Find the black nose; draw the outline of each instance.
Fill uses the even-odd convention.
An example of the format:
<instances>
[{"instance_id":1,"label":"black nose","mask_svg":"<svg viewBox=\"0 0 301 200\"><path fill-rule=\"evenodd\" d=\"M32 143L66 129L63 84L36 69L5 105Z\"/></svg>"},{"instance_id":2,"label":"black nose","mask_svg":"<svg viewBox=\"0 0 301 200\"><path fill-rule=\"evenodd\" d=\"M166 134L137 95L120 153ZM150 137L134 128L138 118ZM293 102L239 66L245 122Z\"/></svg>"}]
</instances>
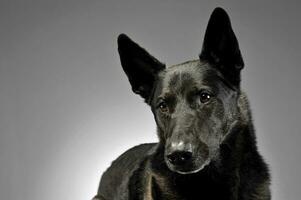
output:
<instances>
[{"instance_id":1,"label":"black nose","mask_svg":"<svg viewBox=\"0 0 301 200\"><path fill-rule=\"evenodd\" d=\"M188 151L177 151L172 153L168 155L167 154L167 158L170 163L174 165L178 165L178 166L187 164L187 163L191 162L192 157L192 153Z\"/></svg>"}]
</instances>

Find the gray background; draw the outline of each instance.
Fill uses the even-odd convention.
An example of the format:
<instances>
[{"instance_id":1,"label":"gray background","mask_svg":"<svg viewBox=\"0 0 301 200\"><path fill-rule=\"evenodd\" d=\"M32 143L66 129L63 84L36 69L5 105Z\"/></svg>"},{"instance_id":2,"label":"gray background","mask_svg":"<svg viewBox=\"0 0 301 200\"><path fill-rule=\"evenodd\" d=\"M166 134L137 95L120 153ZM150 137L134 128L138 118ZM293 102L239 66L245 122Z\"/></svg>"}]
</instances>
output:
<instances>
[{"instance_id":1,"label":"gray background","mask_svg":"<svg viewBox=\"0 0 301 200\"><path fill-rule=\"evenodd\" d=\"M174 64L196 58L201 49L202 40L209 16L216 6L221 6L227 10L231 18L234 29L239 40L246 66L243 72L243 88L247 92L251 102L260 150L270 166L273 177L272 188L274 200L288 199L299 200L301 195L301 176L300 167L301 161L300 134L301 114L300 47L301 23L300 4L297 0L281 1L212 1L99 1L93 0L79 1L57 0L42 1L2 0L0 4L0 200L53 200L77 200L90 199L96 192L100 176L114 158L131 146L145 142L156 141L155 126L151 112L139 97L134 95L121 68L117 52L116 38L119 33L125 32L160 60L168 64Z\"/></svg>"}]
</instances>

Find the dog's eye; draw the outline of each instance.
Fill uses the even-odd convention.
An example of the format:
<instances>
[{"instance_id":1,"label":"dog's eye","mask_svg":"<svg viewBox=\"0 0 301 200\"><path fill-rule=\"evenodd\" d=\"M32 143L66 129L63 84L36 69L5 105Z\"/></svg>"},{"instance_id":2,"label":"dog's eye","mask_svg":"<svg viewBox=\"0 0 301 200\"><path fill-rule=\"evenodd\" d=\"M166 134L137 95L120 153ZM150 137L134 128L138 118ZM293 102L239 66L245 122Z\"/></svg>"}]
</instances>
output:
<instances>
[{"instance_id":1,"label":"dog's eye","mask_svg":"<svg viewBox=\"0 0 301 200\"><path fill-rule=\"evenodd\" d=\"M201 92L200 95L200 99L201 103L208 103L206 102L210 101L211 97L211 96L212 95L207 92Z\"/></svg>"},{"instance_id":2,"label":"dog's eye","mask_svg":"<svg viewBox=\"0 0 301 200\"><path fill-rule=\"evenodd\" d=\"M165 102L161 102L158 107L162 113L164 113L168 112L169 108L168 110L168 106Z\"/></svg>"}]
</instances>

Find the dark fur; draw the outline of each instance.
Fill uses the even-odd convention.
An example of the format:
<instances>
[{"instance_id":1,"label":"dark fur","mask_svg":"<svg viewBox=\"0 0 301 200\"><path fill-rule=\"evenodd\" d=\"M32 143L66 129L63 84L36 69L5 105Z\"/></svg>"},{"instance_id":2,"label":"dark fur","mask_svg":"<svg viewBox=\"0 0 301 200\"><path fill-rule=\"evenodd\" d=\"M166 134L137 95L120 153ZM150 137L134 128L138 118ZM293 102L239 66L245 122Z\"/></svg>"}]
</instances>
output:
<instances>
[{"instance_id":1,"label":"dark fur","mask_svg":"<svg viewBox=\"0 0 301 200\"><path fill-rule=\"evenodd\" d=\"M121 34L118 39L118 48L122 66L129 79L133 91L143 97L150 106L154 114L158 129L159 143L139 145L127 151L114 161L109 169L103 174L96 199L105 200L157 200L161 199L168 200L219 199L228 200L267 200L271 198L269 188L270 180L267 166L258 152L254 131L247 99L240 89L240 72L244 65L237 40L232 29L229 17L223 9L217 7L211 15L206 32L202 51L198 60L188 62L168 67L158 61L125 35ZM170 155L178 159L184 159L184 163L173 162ZM204 101L200 97L204 95L210 100ZM189 153L189 158L183 156L182 152ZM162 110L162 100L165 105Z\"/></svg>"}]
</instances>

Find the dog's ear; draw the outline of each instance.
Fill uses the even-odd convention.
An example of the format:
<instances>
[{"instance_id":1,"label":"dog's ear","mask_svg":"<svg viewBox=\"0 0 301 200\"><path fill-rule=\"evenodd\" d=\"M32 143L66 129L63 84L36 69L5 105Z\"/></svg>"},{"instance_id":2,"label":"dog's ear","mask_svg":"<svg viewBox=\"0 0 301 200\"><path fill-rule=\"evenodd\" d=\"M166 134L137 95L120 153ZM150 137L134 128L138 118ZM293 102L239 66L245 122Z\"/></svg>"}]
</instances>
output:
<instances>
[{"instance_id":1,"label":"dog's ear","mask_svg":"<svg viewBox=\"0 0 301 200\"><path fill-rule=\"evenodd\" d=\"M216 8L211 15L208 24L204 39L202 51L200 55L200 59L209 62L213 66L217 68L223 75L229 83L236 87L239 87L240 79L240 70L244 67L244 63L242 58L237 39L232 29L230 19L226 12L221 8Z\"/></svg>"},{"instance_id":2,"label":"dog's ear","mask_svg":"<svg viewBox=\"0 0 301 200\"><path fill-rule=\"evenodd\" d=\"M150 96L157 75L159 71L165 69L165 65L160 62L152 56L146 51L124 34L120 34L118 37L118 49L120 57L122 67L126 74L132 87L133 92L140 95L147 101Z\"/></svg>"}]
</instances>

